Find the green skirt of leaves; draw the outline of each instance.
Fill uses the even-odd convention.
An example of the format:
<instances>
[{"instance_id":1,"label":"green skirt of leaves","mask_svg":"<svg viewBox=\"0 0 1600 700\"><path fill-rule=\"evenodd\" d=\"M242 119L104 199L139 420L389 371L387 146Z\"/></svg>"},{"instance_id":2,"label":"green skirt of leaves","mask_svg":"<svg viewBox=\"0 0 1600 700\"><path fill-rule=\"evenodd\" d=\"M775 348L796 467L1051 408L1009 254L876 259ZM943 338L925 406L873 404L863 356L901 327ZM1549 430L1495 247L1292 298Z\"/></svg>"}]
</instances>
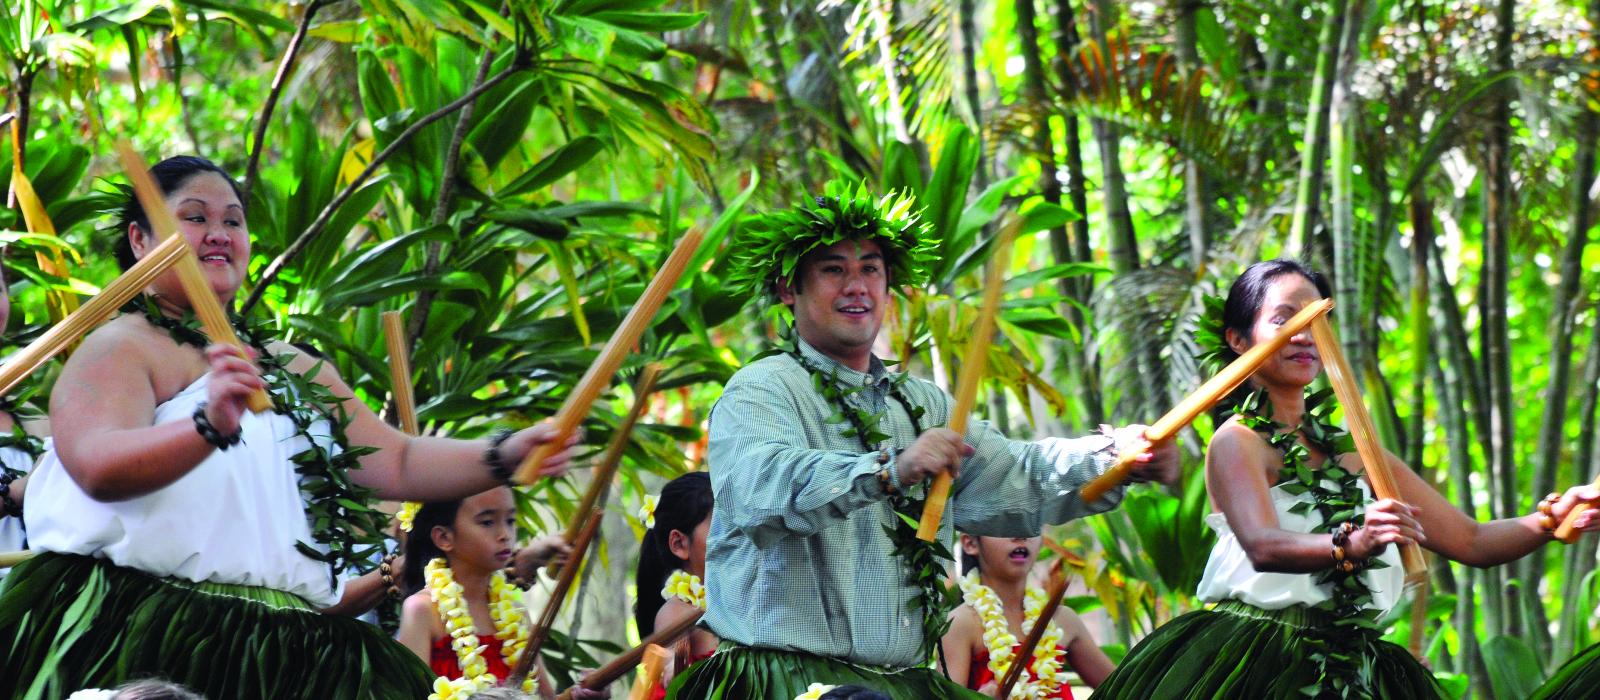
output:
<instances>
[{"instance_id":1,"label":"green skirt of leaves","mask_svg":"<svg viewBox=\"0 0 1600 700\"><path fill-rule=\"evenodd\" d=\"M1575 655L1558 669L1531 697L1535 700L1573 700L1594 698L1600 686L1600 643L1588 647Z\"/></svg>"},{"instance_id":2,"label":"green skirt of leaves","mask_svg":"<svg viewBox=\"0 0 1600 700\"><path fill-rule=\"evenodd\" d=\"M889 672L853 665L843 661L797 652L725 645L715 655L696 664L674 679L667 693L668 700L792 700L806 691L810 684L853 685L880 691L897 700L982 700L984 696L962 688L931 669L911 669Z\"/></svg>"},{"instance_id":3,"label":"green skirt of leaves","mask_svg":"<svg viewBox=\"0 0 1600 700\"><path fill-rule=\"evenodd\" d=\"M1316 688L1316 668L1309 656L1315 635L1307 632L1327 623L1323 614L1300 605L1280 610L1266 610L1236 601L1224 601L1211 610L1201 610L1181 616L1155 630L1131 650L1109 678L1094 693L1095 698L1179 699L1242 698L1300 698L1329 696L1332 691ZM1371 680L1370 697L1418 699L1443 698L1442 690L1429 672L1402 647L1375 637L1365 647L1369 653L1352 661L1365 667Z\"/></svg>"},{"instance_id":4,"label":"green skirt of leaves","mask_svg":"<svg viewBox=\"0 0 1600 700\"><path fill-rule=\"evenodd\" d=\"M0 699L62 698L82 688L111 688L127 681L154 677L180 683L213 699L421 699L428 694L433 676L411 651L384 636L378 628L351 618L322 614L294 595L263 588L162 579L90 557L46 553L15 567L0 586Z\"/></svg>"}]
</instances>

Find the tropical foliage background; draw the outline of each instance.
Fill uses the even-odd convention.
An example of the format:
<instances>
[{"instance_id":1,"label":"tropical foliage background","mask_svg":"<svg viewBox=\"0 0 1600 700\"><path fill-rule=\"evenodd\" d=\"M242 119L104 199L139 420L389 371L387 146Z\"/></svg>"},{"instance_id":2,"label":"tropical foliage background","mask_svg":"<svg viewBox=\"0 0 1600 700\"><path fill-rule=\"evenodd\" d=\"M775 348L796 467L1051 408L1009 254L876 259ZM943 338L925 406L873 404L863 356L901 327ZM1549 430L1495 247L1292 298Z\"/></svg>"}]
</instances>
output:
<instances>
[{"instance_id":1,"label":"tropical foliage background","mask_svg":"<svg viewBox=\"0 0 1600 700\"><path fill-rule=\"evenodd\" d=\"M1600 378L1600 245L1590 247L1600 115L1600 2L1567 0L958 0L310 0L306 2L19 0L0 5L0 83L8 132L0 185L20 163L53 222L25 221L11 187L0 220L16 307L7 342L22 343L113 276L105 194L121 179L109 144L125 136L150 156L197 152L236 173L246 189L255 244L249 305L324 352L376 408L390 395L378 314L406 311L425 431L461 435L550 415L683 231L700 225L709 241L587 428L600 446L633 398L624 383L644 361L662 360L668 370L614 488L599 563L584 574L572 627L591 644L560 638L557 653L583 656L626 642L639 498L674 473L701 466L704 419L725 378L772 341L779 317L726 292L726 242L744 216L795 202L834 177L916 192L944 246L939 269L893 310L885 351L915 372L948 382L974 309L995 220L1008 211L1025 215L982 410L1014 436L1081 433L1103 422L1149 422L1202 380L1192 341L1197 314L1246 263L1279 254L1307 258L1334 278L1342 336L1386 444L1480 519L1528 513L1543 494L1600 473L1595 424ZM1436 565L1423 636L1432 666L1477 697L1515 698L1597 634L1594 537L1492 570ZM1103 610L1113 651L1188 608L1208 546L1200 451L1211 425L1203 418L1183 442L1188 477L1175 489L1136 488L1122 509L1051 532L1081 556L1079 610ZM581 470L525 494L526 527L548 532L569 512L588 475ZM1413 617L1400 610L1391 635L1408 639Z\"/></svg>"}]
</instances>

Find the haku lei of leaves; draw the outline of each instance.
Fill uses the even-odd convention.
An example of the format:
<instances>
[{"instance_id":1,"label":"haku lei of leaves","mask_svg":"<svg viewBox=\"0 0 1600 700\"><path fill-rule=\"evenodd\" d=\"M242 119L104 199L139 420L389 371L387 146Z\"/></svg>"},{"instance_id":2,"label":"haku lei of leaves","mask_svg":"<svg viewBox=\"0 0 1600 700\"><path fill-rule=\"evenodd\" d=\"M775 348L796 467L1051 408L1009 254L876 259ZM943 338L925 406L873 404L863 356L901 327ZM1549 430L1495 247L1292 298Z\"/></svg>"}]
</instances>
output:
<instances>
[{"instance_id":1,"label":"haku lei of leaves","mask_svg":"<svg viewBox=\"0 0 1600 700\"><path fill-rule=\"evenodd\" d=\"M930 661L950 624L949 615L961 602L958 587L945 585L945 562L954 560L952 554L942 541L925 542L917 537L918 525L926 498L926 481L910 488L902 488L889 495L889 504L896 517L893 524L883 528L894 544L893 554L901 558L909 574L908 583L918 589L911 606L921 611L923 638L918 657ZM866 387L840 388L836 369L832 372L826 372L805 358L793 342L784 350L811 375L814 389L838 409L826 422L833 424L850 423L840 435L859 439L865 452L878 452L891 437L878 428L887 411L872 413L852 405L846 397L861 391ZM920 422L925 410L913 404L904 394L903 385L910 377L902 373L892 376L887 394L900 404L910 418L914 435L920 436L923 430Z\"/></svg>"},{"instance_id":2,"label":"haku lei of leaves","mask_svg":"<svg viewBox=\"0 0 1600 700\"><path fill-rule=\"evenodd\" d=\"M731 288L743 290L754 298L772 294L773 285L779 278L793 284L803 255L815 249L824 248L844 240L878 240L890 278L896 287L915 286L925 283L928 266L935 258L939 240L931 235L931 226L920 220L920 209L911 193L892 191L875 201L865 184L853 186L835 179L826 185L823 196L815 197L814 202L754 217L742 224L734 246L733 271L727 282Z\"/></svg>"},{"instance_id":3,"label":"haku lei of leaves","mask_svg":"<svg viewBox=\"0 0 1600 700\"><path fill-rule=\"evenodd\" d=\"M1295 430L1271 420L1272 407L1264 389L1251 393L1235 410L1242 424L1259 434L1284 456L1279 481L1290 495L1310 494L1313 500L1292 505L1291 512L1307 515L1314 512L1322 521L1313 527L1313 533L1329 533L1346 521L1363 526L1366 495L1360 485L1361 476L1337 465L1336 456L1356 451L1352 437L1328 419L1337 405L1330 388L1307 395L1305 416ZM1363 571L1389 566L1375 557L1349 573L1333 566L1316 575L1318 584L1328 586L1331 598L1313 607L1331 619L1331 625L1315 629L1307 640L1317 672L1316 681L1301 690L1310 697L1372 698L1372 666L1362 660L1375 657L1372 648L1381 634L1368 610L1373 595ZM1310 451L1297 435L1329 457L1329 462L1317 470L1308 466Z\"/></svg>"},{"instance_id":4,"label":"haku lei of leaves","mask_svg":"<svg viewBox=\"0 0 1600 700\"><path fill-rule=\"evenodd\" d=\"M265 346L271 331L230 317L240 339L258 352L256 360L276 413L288 417L308 447L291 457L303 496L314 542L327 548L325 553L309 542L296 542L298 552L329 567L330 586L336 585L339 575L350 568L363 573L376 567L376 556L383 553L383 534L388 528L388 516L373 507L373 491L351 481L350 471L361 468L359 458L376 450L367 446L350 447L346 431L352 419L334 392L313 380L321 365L320 360L300 375L287 369L292 355L272 355ZM137 298L121 309L126 313L142 313L150 323L166 330L176 343L204 348L209 342L192 312L177 320L164 315L148 296L142 302ZM334 449L318 438L324 425Z\"/></svg>"}]
</instances>

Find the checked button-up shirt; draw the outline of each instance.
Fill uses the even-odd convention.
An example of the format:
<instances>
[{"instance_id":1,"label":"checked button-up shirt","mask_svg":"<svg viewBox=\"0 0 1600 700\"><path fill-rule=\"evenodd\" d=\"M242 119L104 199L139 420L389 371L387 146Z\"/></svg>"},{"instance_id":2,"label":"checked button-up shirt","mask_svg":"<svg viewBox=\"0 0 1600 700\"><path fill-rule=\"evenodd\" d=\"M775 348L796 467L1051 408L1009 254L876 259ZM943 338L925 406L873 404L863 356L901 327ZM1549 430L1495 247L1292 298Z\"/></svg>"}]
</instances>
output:
<instances>
[{"instance_id":1,"label":"checked button-up shirt","mask_svg":"<svg viewBox=\"0 0 1600 700\"><path fill-rule=\"evenodd\" d=\"M786 353L755 361L734 374L710 414L708 465L715 498L707 552L708 609L704 623L721 639L748 646L805 652L869 666L899 668L919 665L922 625L910 603L917 591L884 529L895 518L877 473L883 468L877 452L865 452L859 438L842 436L851 424L827 422L837 410L814 388L810 374ZM950 543L953 528L974 535L1013 537L1038 535L1045 526L1107 510L1121 500L1121 487L1094 504L1083 504L1077 490L1112 465L1108 438L1097 436L1075 439L1048 438L1033 442L1009 440L986 421L972 421L964 440L975 448L952 487L949 515L941 525L940 538ZM845 367L800 341L800 352L827 375L836 369L839 380L851 403L872 413L888 411L878 426L892 450L908 447L917 437L909 414L888 394L893 375L875 356L865 374ZM952 399L933 384L910 377L900 388L905 397L925 411L920 422L924 428L947 425Z\"/></svg>"}]
</instances>

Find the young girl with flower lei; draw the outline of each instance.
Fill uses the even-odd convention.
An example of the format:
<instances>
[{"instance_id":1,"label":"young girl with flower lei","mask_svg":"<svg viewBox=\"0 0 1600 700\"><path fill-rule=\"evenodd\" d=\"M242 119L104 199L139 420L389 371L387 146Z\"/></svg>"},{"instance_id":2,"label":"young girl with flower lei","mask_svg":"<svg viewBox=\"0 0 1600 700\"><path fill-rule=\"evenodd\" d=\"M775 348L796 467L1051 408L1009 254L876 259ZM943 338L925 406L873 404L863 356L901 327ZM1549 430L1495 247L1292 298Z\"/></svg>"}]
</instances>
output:
<instances>
[{"instance_id":1,"label":"young girl with flower lei","mask_svg":"<svg viewBox=\"0 0 1600 700\"><path fill-rule=\"evenodd\" d=\"M690 472L674 479L663 488L659 498L647 496L640 515L647 529L641 547L640 560L636 575L638 597L635 614L641 638L648 636L659 627L665 627L705 609L706 603L704 581L707 534L709 530L713 498L709 477L706 472ZM678 672L714 653L719 641L713 633L696 628L673 645L675 663L667 669L654 697L664 698L666 683Z\"/></svg>"},{"instance_id":2,"label":"young girl with flower lei","mask_svg":"<svg viewBox=\"0 0 1600 700\"><path fill-rule=\"evenodd\" d=\"M993 697L998 693L998 683L1010 667L1021 640L1029 633L1047 601L1044 589L1027 586L1027 578L1039 551L1041 538L997 538L960 535L965 576L959 583L965 602L952 613L952 625L942 642L950 680ZM1072 695L1061 669L1067 664L1092 688L1112 672L1114 665L1095 643L1081 619L1070 608L1059 607L1019 681L1013 686L1010 697L1041 700L1049 698L1070 699Z\"/></svg>"},{"instance_id":3,"label":"young girl with flower lei","mask_svg":"<svg viewBox=\"0 0 1600 700\"><path fill-rule=\"evenodd\" d=\"M461 500L427 503L407 514L401 525L411 524L403 580L411 594L403 603L398 640L418 655L437 676L429 700L461 700L481 690L498 686L509 677L525 649L533 623L521 601L523 592L507 575L507 567L513 565L516 508L510 488L500 487ZM552 692L536 667L520 687L525 692ZM574 698L609 698L609 692L574 689ZM559 549L542 540L529 550Z\"/></svg>"}]
</instances>

